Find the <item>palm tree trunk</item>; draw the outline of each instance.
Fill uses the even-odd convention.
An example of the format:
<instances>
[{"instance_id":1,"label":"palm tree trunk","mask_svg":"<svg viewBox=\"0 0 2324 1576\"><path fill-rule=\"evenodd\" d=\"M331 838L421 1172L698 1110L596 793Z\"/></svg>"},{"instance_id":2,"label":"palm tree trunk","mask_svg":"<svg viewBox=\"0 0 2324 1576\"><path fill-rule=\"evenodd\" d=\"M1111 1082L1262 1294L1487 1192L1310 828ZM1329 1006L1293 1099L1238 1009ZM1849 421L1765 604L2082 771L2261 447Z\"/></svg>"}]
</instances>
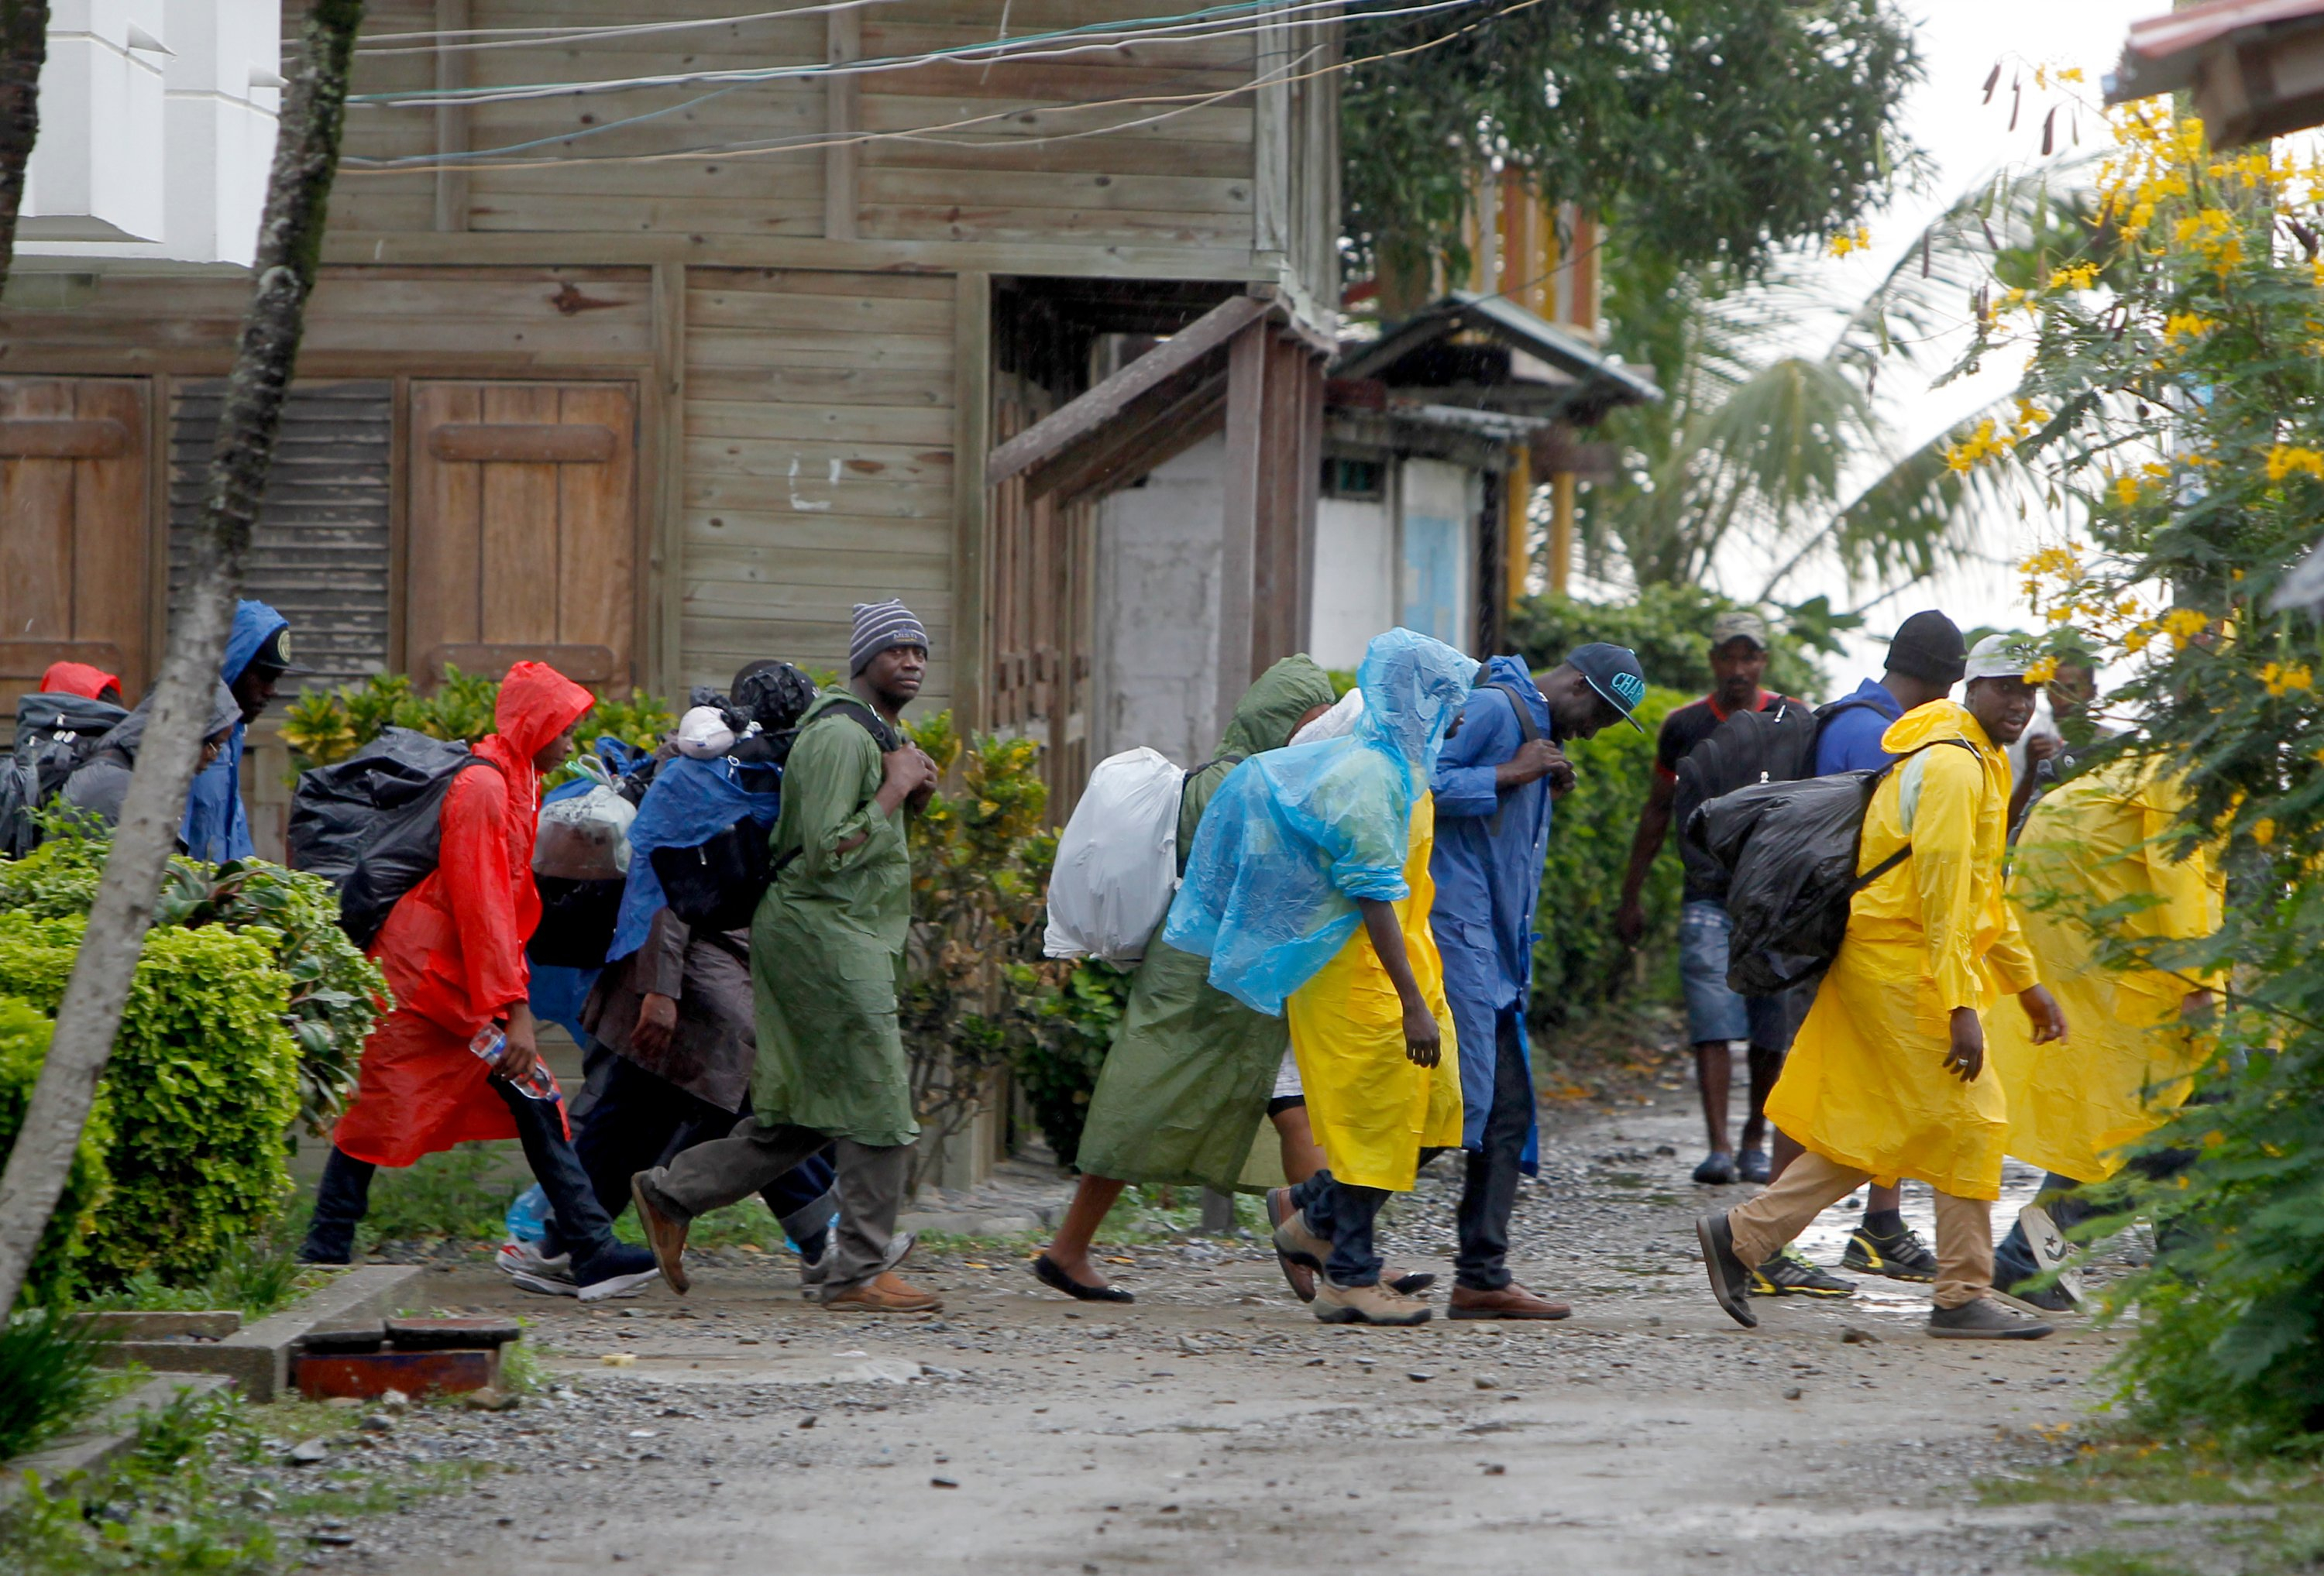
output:
<instances>
[{"instance_id":1,"label":"palm tree trunk","mask_svg":"<svg viewBox=\"0 0 2324 1576\"><path fill-rule=\"evenodd\" d=\"M272 460L282 402L298 351L324 234L328 196L338 161L352 52L364 12L363 0L313 0L302 31L300 67L284 105L257 248L254 285L226 392L184 590L175 608L153 710L47 1055L0 1184L0 1311L13 1306L65 1181L124 1009L161 876L174 844L240 585L252 529Z\"/></svg>"},{"instance_id":2,"label":"palm tree trunk","mask_svg":"<svg viewBox=\"0 0 2324 1576\"><path fill-rule=\"evenodd\" d=\"M38 82L46 57L46 34L50 8L48 0L0 0L0 288L5 287L24 185L24 172L38 134Z\"/></svg>"}]
</instances>

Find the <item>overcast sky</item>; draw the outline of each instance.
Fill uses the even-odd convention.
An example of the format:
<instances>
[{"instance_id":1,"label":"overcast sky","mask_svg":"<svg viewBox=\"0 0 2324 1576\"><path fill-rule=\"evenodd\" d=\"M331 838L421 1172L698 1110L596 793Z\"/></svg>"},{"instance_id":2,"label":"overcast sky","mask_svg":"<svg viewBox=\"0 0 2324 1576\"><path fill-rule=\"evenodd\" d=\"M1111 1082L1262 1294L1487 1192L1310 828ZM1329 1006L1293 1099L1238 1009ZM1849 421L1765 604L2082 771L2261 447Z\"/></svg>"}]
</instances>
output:
<instances>
[{"instance_id":1,"label":"overcast sky","mask_svg":"<svg viewBox=\"0 0 2324 1576\"><path fill-rule=\"evenodd\" d=\"M1921 229L1970 183L2005 165L2034 161L2039 155L2042 115L2031 75L2034 65L2079 66L2087 79L2078 90L2097 102L2102 76L2117 61L2131 21L2169 10L2168 0L1950 0L1936 7L1924 2L1908 10L1916 19L1928 78L1907 102L1908 131L1937 167L1925 192L1908 196L1870 222L1872 252L1830 265L1852 296L1868 288L1911 244ZM2020 628L2028 622L2014 567L2041 535L2041 525L2019 521L2012 513L1983 522L1981 548L1988 562L1954 571L1883 603L1870 613L1868 638L1851 643L1849 670L1873 671L1893 622L1925 605L1943 606L1966 629L1980 624ZM1972 381L1938 390L1918 389L1904 401L1904 439L1916 444L1974 408L2007 392L2022 364L2012 362ZM1829 590L1837 606L1852 606L1867 600L1870 588L1850 588L1835 570L1825 584L1796 584L1784 596L1788 602ZM2027 105L2014 133L2009 128L2009 80L2023 67ZM1979 102L1984 81L1998 60L2004 67L2001 85L1990 106ZM2083 148L2089 150L2103 133L2084 116ZM1728 585L1730 594L1756 595L1760 583Z\"/></svg>"}]
</instances>

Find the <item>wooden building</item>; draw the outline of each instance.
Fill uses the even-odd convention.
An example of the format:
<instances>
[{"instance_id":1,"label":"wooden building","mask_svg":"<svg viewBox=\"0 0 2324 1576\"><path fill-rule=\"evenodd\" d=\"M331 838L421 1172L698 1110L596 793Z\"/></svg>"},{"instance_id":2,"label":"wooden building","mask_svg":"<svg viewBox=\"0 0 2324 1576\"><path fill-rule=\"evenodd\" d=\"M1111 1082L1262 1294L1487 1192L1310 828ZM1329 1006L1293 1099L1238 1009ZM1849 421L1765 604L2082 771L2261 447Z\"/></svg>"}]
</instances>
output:
<instances>
[{"instance_id":1,"label":"wooden building","mask_svg":"<svg viewBox=\"0 0 2324 1576\"><path fill-rule=\"evenodd\" d=\"M925 710L952 705L973 724L1045 733L1061 790L1083 776L1098 549L1090 504L987 484L991 451L1102 379L1132 340L1171 335L1234 298L1250 298L1227 355L1268 372L1236 382L1210 419L1289 438L1250 453L1218 525L1244 580L1221 590L1257 607L1235 660L1259 667L1301 639L1300 583L1250 549L1264 520L1296 556L1312 528L1315 420L1337 296L1337 23L1313 4L1196 13L1164 30L1130 0L894 0L731 21L717 0L377 0L369 7L328 242L247 586L292 620L296 652L331 679L545 658L594 686L679 694L762 655L840 667L852 603L899 594L927 620L936 645ZM176 538L191 519L247 277L54 256L21 260L0 310L0 684L25 685L57 655L104 660L140 691L156 668ZM284 759L263 728L248 779L263 850L280 833Z\"/></svg>"}]
</instances>

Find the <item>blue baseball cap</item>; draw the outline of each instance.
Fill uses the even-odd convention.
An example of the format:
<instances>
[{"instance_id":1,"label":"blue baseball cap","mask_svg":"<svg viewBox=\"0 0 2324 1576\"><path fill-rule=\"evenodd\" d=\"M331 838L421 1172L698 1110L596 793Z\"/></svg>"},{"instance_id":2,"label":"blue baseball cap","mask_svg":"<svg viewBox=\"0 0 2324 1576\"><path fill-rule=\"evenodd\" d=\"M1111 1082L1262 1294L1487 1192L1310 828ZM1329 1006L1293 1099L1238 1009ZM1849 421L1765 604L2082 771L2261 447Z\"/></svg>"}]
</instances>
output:
<instances>
[{"instance_id":1,"label":"blue baseball cap","mask_svg":"<svg viewBox=\"0 0 2324 1576\"><path fill-rule=\"evenodd\" d=\"M1621 716L1642 733L1646 731L1633 713L1645 697L1646 684L1640 663L1633 650L1606 642L1595 642L1578 647L1567 654L1565 662L1580 672L1596 693L1617 709Z\"/></svg>"}]
</instances>

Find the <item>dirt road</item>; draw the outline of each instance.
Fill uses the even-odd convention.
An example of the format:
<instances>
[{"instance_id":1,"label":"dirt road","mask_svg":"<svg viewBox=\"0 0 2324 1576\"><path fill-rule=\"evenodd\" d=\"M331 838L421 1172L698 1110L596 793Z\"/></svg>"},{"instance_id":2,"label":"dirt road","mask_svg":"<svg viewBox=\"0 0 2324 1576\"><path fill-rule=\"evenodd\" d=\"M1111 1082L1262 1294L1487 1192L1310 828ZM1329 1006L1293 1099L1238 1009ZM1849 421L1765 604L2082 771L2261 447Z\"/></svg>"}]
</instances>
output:
<instances>
[{"instance_id":1,"label":"dirt road","mask_svg":"<svg viewBox=\"0 0 2324 1576\"><path fill-rule=\"evenodd\" d=\"M1744 1194L1689 1184L1699 1129L1677 1095L1658 1106L1571 1120L1548 1139L1543 1183L1521 1196L1520 1277L1575 1303L1575 1318L1557 1326L1443 1322L1408 1332L1333 1330L1314 1323L1255 1245L1202 1241L1138 1249L1108 1267L1140 1295L1136 1306L1074 1306L1047 1295L1027 1276L1021 1256L922 1255L911 1273L947 1295L942 1317L889 1323L825 1313L800 1301L788 1267L710 1269L683 1301L662 1290L594 1310L516 1293L486 1267L429 1277L442 1306L521 1312L558 1388L512 1415L413 1414L379 1443L416 1460L490 1459L513 1474L364 1525L358 1547L318 1559L406 1576L635 1568L670 1574L727 1570L1276 1572L1341 1559L1480 1571L1847 1570L1852 1576L2017 1570L2075 1536L2080 1511L2052 1506L1978 1508L1970 1481L2026 1449L2029 1431L2079 1416L2115 1337L2076 1327L2038 1344L1931 1341L1917 1292L1877 1282L1852 1304L1761 1303L1758 1332L1737 1329L1710 1302L1692 1240L1694 1213ZM1388 1232L1396 1260L1447 1271L1454 1179L1448 1169L1400 1207ZM1836 1267L1844 1221L1835 1214L1811 1252Z\"/></svg>"}]
</instances>

